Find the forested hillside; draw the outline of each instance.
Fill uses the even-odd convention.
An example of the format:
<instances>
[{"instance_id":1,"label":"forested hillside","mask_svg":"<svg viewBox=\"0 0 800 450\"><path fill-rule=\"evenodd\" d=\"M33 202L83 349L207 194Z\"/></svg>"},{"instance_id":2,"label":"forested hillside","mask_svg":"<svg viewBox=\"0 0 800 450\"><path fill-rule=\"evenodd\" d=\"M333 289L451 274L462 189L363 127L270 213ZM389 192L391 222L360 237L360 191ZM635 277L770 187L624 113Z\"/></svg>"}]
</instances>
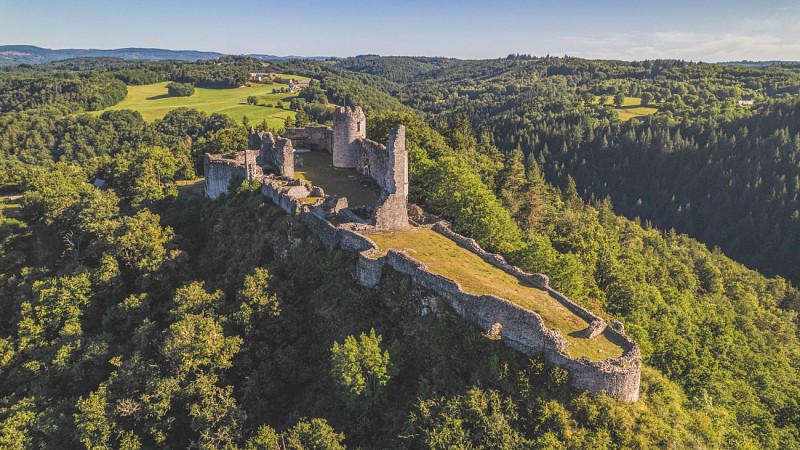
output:
<instances>
[{"instance_id":1,"label":"forested hillside","mask_svg":"<svg viewBox=\"0 0 800 450\"><path fill-rule=\"evenodd\" d=\"M391 91L407 105L427 113L428 120L445 130L454 128L464 117L481 138L506 154L517 149L536 160L550 181L563 187L571 175L585 200L610 197L618 213L650 222L663 229L675 228L713 247L719 245L726 254L766 272L800 281L800 206L797 199L800 192L800 132L797 119L800 78L791 64L771 66L766 69L715 66L674 61L649 61L630 63L515 55L503 60L470 61L424 58L407 59L368 57L344 59L341 66L404 84ZM620 118L629 107L613 108L598 100L619 96L639 99L658 110L657 114L624 122ZM753 105L739 106L739 100L753 100Z\"/></svg>"},{"instance_id":2,"label":"forested hillside","mask_svg":"<svg viewBox=\"0 0 800 450\"><path fill-rule=\"evenodd\" d=\"M23 196L16 200L3 198L0 222L0 448L220 448L273 449L278 441L290 449L422 448L800 448L800 347L797 318L800 293L785 280L763 276L686 235L614 213L627 207L623 198L602 199L623 188L632 161L613 169L613 152L659 153L624 143L657 126L684 147L670 154L697 154L687 129L718 136L713 159L728 170L763 170L742 162L741 148L756 158L766 135L780 145L784 127L791 137L795 75L779 70L762 72L665 62L638 65L517 56L495 61L418 60L370 58L365 61L285 62L275 67L320 79L293 106L304 123L329 117L328 102L367 106L370 138L383 142L396 123L407 125L413 200L527 271L547 272L556 288L600 314L619 319L641 347L644 360L641 401L633 405L570 391L566 372L516 353L448 314L440 317L420 311L428 294L398 275L387 275L376 290L361 289L351 279L348 255L324 251L299 223L279 212L246 182L232 186L232 194L213 203L174 183L200 174L202 153L241 150L246 144L246 127L223 117L179 108L151 124L129 110L90 116L84 94L43 97L36 88L1 106L0 159L2 192ZM5 72L0 81L57 77L85 80L77 87L88 94L108 80L202 72L204 64L169 72L159 63L138 63L69 70L61 66ZM596 98L624 86L629 97L651 92L658 114L624 123ZM733 97L702 96L700 81L759 99L753 109L740 108ZM605 160L617 183L595 193ZM657 188L638 182L656 196L673 187L665 181ZM747 122L748 136L722 145ZM596 169L572 161L595 154ZM98 176L110 184L104 191L89 184ZM687 91L678 98L667 92L683 83ZM767 117L787 117L785 125ZM708 183L707 192L723 196Z\"/></svg>"}]
</instances>

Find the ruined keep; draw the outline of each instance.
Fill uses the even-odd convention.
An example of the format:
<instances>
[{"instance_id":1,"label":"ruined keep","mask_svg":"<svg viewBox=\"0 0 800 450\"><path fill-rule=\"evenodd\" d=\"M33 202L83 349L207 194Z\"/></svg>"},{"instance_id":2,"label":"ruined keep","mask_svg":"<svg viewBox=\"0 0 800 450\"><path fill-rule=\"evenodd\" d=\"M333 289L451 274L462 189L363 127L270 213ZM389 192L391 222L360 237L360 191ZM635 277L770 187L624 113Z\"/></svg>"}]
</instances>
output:
<instances>
[{"instance_id":1,"label":"ruined keep","mask_svg":"<svg viewBox=\"0 0 800 450\"><path fill-rule=\"evenodd\" d=\"M357 168L359 148L361 147L359 140L366 140L366 118L361 108L339 107L334 113L333 120L334 124L333 133L333 145L331 151L333 158L333 166L340 168Z\"/></svg>"},{"instance_id":2,"label":"ruined keep","mask_svg":"<svg viewBox=\"0 0 800 450\"><path fill-rule=\"evenodd\" d=\"M261 193L288 214L303 223L327 249L339 248L358 255L354 276L360 285L371 289L379 283L384 271L390 269L410 277L414 284L431 291L448 310L524 354L541 355L551 364L569 370L571 387L595 395L602 393L629 402L638 401L641 373L641 353L636 343L625 334L622 324L614 320L606 321L551 288L546 274L528 274L507 263L501 256L486 252L474 241L451 231L447 223L439 220L420 220L421 209L408 204L409 173L408 156L405 145L405 128L401 126L391 132L386 145L366 139L366 121L362 109L338 108L334 117L334 127L313 127L289 129L286 134L294 139L251 130L249 151L218 155L206 154L204 160L206 179L205 194L212 199L226 193L233 177L261 181ZM508 300L491 295L475 295L465 292L456 281L430 271L411 254L393 249L383 252L369 237L369 233L410 228L412 222L414 227L425 227L441 234L485 261L524 282L532 283L588 324L582 336L589 340L604 332L622 347L623 356L599 361L570 357L568 341L558 330L547 328L541 316ZM322 189L294 176L295 164L303 155L295 155L295 142L299 148L331 154L332 165L336 170L351 171L371 180L380 188L380 195L368 218L349 207L346 197L327 195Z\"/></svg>"}]
</instances>

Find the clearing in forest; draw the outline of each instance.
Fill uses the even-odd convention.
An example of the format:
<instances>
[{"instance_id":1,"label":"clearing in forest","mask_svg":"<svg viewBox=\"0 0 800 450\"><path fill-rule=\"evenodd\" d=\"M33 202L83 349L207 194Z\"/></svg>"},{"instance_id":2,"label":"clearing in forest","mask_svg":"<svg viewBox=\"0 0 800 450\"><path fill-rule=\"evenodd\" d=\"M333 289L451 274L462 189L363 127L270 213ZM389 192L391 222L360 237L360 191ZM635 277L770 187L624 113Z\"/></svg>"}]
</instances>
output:
<instances>
[{"instance_id":1,"label":"clearing in forest","mask_svg":"<svg viewBox=\"0 0 800 450\"><path fill-rule=\"evenodd\" d=\"M557 329L569 342L569 352L572 357L586 356L595 362L623 355L623 348L609 337L608 331L591 339L582 338L583 332L589 325L586 321L576 315L547 293L485 262L477 255L459 246L453 241L431 229L423 228L414 228L404 231L372 233L368 235L380 248L384 253L390 249L405 249L410 256L425 264L431 271L457 281L465 292L476 295L491 294L508 300L539 314L547 327Z\"/></svg>"},{"instance_id":2,"label":"clearing in forest","mask_svg":"<svg viewBox=\"0 0 800 450\"><path fill-rule=\"evenodd\" d=\"M290 102L298 95L291 93L272 93L273 89L289 88L287 84L252 84L246 87L221 89L197 88L191 97L171 97L167 95L167 82L136 86L127 86L128 94L124 100L117 104L95 114L100 114L104 111L128 109L140 112L147 122L162 118L170 111L182 107L192 108L210 114L215 113L226 114L238 122L246 115L251 124L259 124L265 119L269 127L276 128L283 127L286 116L295 117L295 112L289 110ZM246 103L249 96L258 97L259 105L253 105ZM291 75L291 79L308 80L308 78ZM282 103L283 108L277 108L278 101Z\"/></svg>"},{"instance_id":3,"label":"clearing in forest","mask_svg":"<svg viewBox=\"0 0 800 450\"><path fill-rule=\"evenodd\" d=\"M641 98L637 97L628 97L626 96L622 106L622 107L614 109L621 121L627 121L633 118L647 116L657 112L659 108L652 106L641 106ZM614 105L613 96L608 96L605 103L607 105ZM596 97L596 102L599 101L599 97Z\"/></svg>"}]
</instances>

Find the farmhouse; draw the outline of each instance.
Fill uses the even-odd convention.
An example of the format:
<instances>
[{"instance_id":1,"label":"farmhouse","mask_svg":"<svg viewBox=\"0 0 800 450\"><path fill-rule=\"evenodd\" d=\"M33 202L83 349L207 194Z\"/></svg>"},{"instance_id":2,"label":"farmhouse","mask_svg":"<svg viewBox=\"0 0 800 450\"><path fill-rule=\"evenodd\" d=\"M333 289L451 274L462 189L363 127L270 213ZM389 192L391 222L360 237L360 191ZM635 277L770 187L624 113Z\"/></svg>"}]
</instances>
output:
<instances>
[{"instance_id":1,"label":"farmhouse","mask_svg":"<svg viewBox=\"0 0 800 450\"><path fill-rule=\"evenodd\" d=\"M289 90L291 93L295 93L301 90L306 88L310 85L310 81L308 80L294 81L296 80L290 80L289 83Z\"/></svg>"},{"instance_id":2,"label":"farmhouse","mask_svg":"<svg viewBox=\"0 0 800 450\"><path fill-rule=\"evenodd\" d=\"M249 71L248 73L252 81L262 82L263 81L267 81L277 76L277 74L273 72L267 72Z\"/></svg>"}]
</instances>

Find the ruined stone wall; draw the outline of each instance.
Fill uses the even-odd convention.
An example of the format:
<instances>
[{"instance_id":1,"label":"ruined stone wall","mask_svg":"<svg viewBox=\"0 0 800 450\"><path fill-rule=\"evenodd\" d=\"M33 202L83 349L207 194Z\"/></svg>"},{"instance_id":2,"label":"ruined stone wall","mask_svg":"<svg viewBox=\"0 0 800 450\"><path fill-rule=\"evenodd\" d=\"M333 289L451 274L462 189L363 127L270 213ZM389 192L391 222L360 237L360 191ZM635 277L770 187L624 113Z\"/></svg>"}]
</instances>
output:
<instances>
[{"instance_id":1,"label":"ruined stone wall","mask_svg":"<svg viewBox=\"0 0 800 450\"><path fill-rule=\"evenodd\" d=\"M388 152L385 146L376 142L366 139L360 139L356 141L357 149L356 170L361 174L369 177L376 181L376 182L381 189L386 189L388 181L386 175L388 171Z\"/></svg>"},{"instance_id":2,"label":"ruined stone wall","mask_svg":"<svg viewBox=\"0 0 800 450\"><path fill-rule=\"evenodd\" d=\"M333 128L324 126L315 126L317 127L294 128L288 128L285 133L285 137L292 140L295 148L307 148L316 151L323 151L331 153L333 149Z\"/></svg>"},{"instance_id":3,"label":"ruined stone wall","mask_svg":"<svg viewBox=\"0 0 800 450\"><path fill-rule=\"evenodd\" d=\"M624 347L624 354L618 358L594 363L585 357L574 359L569 356L567 340L557 331L547 328L540 316L505 299L490 295L475 295L464 292L457 282L429 271L424 264L399 251L391 250L384 257L377 257L378 249L361 252L356 268L356 276L359 283L366 287L374 287L379 283L383 269L387 266L400 273L410 276L415 284L430 290L446 301L455 313L465 318L483 330L491 330L496 323L502 324L501 340L508 345L528 355L543 355L549 364L569 370L571 386L580 392L585 390L594 395L604 392L612 397L631 402L638 401L641 366L641 356L637 345L622 333L609 328L616 340Z\"/></svg>"},{"instance_id":4,"label":"ruined stone wall","mask_svg":"<svg viewBox=\"0 0 800 450\"><path fill-rule=\"evenodd\" d=\"M527 273L518 267L511 265L500 255L490 253L481 248L474 239L467 238L457 233L453 232L445 222L439 222L433 225L432 229L454 241L460 246L476 254L487 263L496 267L513 276L526 281L547 292L572 312L583 319L588 323L595 323L602 324L602 328L598 332L595 328L592 333L598 334L605 330L606 324L604 320L590 311L582 307L549 286L549 279L545 275L536 273L535 274Z\"/></svg>"},{"instance_id":5,"label":"ruined stone wall","mask_svg":"<svg viewBox=\"0 0 800 450\"><path fill-rule=\"evenodd\" d=\"M635 343L622 332L621 326L608 328L606 332L625 349L622 357L595 363L585 358L574 359L569 356L567 342L559 332L547 328L539 315L504 299L488 295L479 296L464 292L458 283L428 270L424 264L401 252L391 250L381 257L377 246L362 232L376 228L354 224L335 225L320 215L320 209L304 204L300 199L310 195L309 186L292 181L275 180L264 177L262 187L262 194L288 214L299 219L329 249L337 248L359 254L355 275L358 283L366 287L373 287L378 284L386 267L407 275L418 285L430 290L448 304L454 312L468 320L483 330L490 330L497 323L503 324L500 339L510 346L529 355L542 354L549 363L569 370L571 386L580 391L586 390L592 394L604 392L613 397L628 401L638 400L641 365L641 355ZM535 274L528 274L508 264L499 256L486 252L472 240L451 232L445 223L435 224L434 229L477 254L487 262L537 285L587 321L600 318L546 286L546 277ZM214 161L207 157L209 173L213 182L206 187L214 192L227 190L227 182L233 174L243 175L243 169L232 164L235 160Z\"/></svg>"},{"instance_id":6,"label":"ruined stone wall","mask_svg":"<svg viewBox=\"0 0 800 450\"><path fill-rule=\"evenodd\" d=\"M215 199L228 192L229 183L232 178L237 177L246 178L247 174L244 164L240 163L235 159L230 159L224 158L224 155L218 155L204 154L204 161L205 185L205 193L208 198Z\"/></svg>"},{"instance_id":7,"label":"ruined stone wall","mask_svg":"<svg viewBox=\"0 0 800 450\"><path fill-rule=\"evenodd\" d=\"M335 110L333 118L334 125L333 130L333 144L332 151L334 167L341 168L357 168L358 145L357 140L366 138L366 118L361 108L340 107Z\"/></svg>"},{"instance_id":8,"label":"ruined stone wall","mask_svg":"<svg viewBox=\"0 0 800 450\"><path fill-rule=\"evenodd\" d=\"M273 170L279 175L291 178L294 177L295 160L293 143L290 139L279 137L277 139L269 132L255 132L251 127L250 140L251 149L258 151L258 163L263 166Z\"/></svg>"},{"instance_id":9,"label":"ruined stone wall","mask_svg":"<svg viewBox=\"0 0 800 450\"><path fill-rule=\"evenodd\" d=\"M260 137L256 139L252 139L258 146L250 148L253 150L260 150L260 155L261 161L266 161L270 158L275 146L275 137L269 132L264 133L260 133Z\"/></svg>"},{"instance_id":10,"label":"ruined stone wall","mask_svg":"<svg viewBox=\"0 0 800 450\"><path fill-rule=\"evenodd\" d=\"M271 153L271 162L275 167L276 171L281 175L285 177L294 178L295 160L293 144L291 140L284 138L278 138L275 143L274 149Z\"/></svg>"},{"instance_id":11,"label":"ruined stone wall","mask_svg":"<svg viewBox=\"0 0 800 450\"><path fill-rule=\"evenodd\" d=\"M405 127L401 125L390 134L387 144L387 166L384 175L385 186L378 201L375 216L376 228L380 230L400 230L408 228L409 224L408 211L408 156L405 145Z\"/></svg>"}]
</instances>

